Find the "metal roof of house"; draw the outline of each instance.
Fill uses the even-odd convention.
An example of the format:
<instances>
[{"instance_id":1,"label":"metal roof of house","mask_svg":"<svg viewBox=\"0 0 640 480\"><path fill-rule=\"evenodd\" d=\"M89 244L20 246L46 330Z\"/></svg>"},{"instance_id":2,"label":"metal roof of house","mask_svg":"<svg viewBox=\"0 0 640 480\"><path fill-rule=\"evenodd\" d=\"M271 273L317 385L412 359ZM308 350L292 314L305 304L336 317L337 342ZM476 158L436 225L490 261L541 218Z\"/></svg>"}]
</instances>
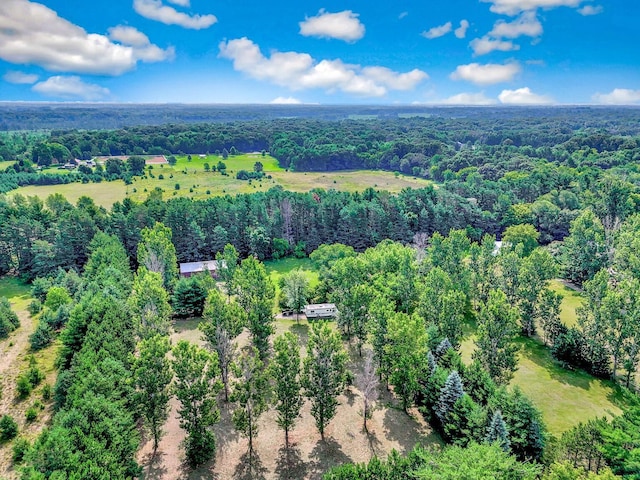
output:
<instances>
[{"instance_id":1,"label":"metal roof of house","mask_svg":"<svg viewBox=\"0 0 640 480\"><path fill-rule=\"evenodd\" d=\"M335 304L331 303L325 303L321 304L310 304L305 306L304 308L307 309L320 309L331 308L335 308Z\"/></svg>"},{"instance_id":2,"label":"metal roof of house","mask_svg":"<svg viewBox=\"0 0 640 480\"><path fill-rule=\"evenodd\" d=\"M209 261L192 262L180 263L180 273L196 273L206 271L216 270L219 268L218 261L214 260L207 260Z\"/></svg>"}]
</instances>

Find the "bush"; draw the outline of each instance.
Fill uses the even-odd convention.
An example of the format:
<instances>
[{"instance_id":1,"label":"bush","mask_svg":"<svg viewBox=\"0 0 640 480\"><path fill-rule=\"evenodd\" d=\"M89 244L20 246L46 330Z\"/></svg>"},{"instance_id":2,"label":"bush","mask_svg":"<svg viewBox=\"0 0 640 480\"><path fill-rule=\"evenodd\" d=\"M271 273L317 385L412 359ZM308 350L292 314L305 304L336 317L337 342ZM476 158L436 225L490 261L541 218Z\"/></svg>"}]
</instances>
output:
<instances>
[{"instance_id":1,"label":"bush","mask_svg":"<svg viewBox=\"0 0 640 480\"><path fill-rule=\"evenodd\" d=\"M21 463L30 447L29 441L25 438L22 437L15 440L12 448L13 452L12 456L13 462L17 464Z\"/></svg>"},{"instance_id":2,"label":"bush","mask_svg":"<svg viewBox=\"0 0 640 480\"><path fill-rule=\"evenodd\" d=\"M36 420L38 415L38 409L33 406L31 406L26 410L25 414L25 418L28 423L30 423Z\"/></svg>"},{"instance_id":3,"label":"bush","mask_svg":"<svg viewBox=\"0 0 640 480\"><path fill-rule=\"evenodd\" d=\"M175 189L176 190L180 190L180 184L178 183L176 183L174 187Z\"/></svg>"},{"instance_id":4,"label":"bush","mask_svg":"<svg viewBox=\"0 0 640 480\"><path fill-rule=\"evenodd\" d=\"M0 339L8 337L9 333L11 332L20 326L19 318L17 316L11 309L10 302L4 297L0 297Z\"/></svg>"},{"instance_id":5,"label":"bush","mask_svg":"<svg viewBox=\"0 0 640 480\"><path fill-rule=\"evenodd\" d=\"M43 386L42 391L42 398L45 402L50 400L52 395L52 388L50 384L47 383Z\"/></svg>"},{"instance_id":6,"label":"bush","mask_svg":"<svg viewBox=\"0 0 640 480\"><path fill-rule=\"evenodd\" d=\"M28 376L23 374L24 375L19 376L17 380L17 384L16 389L17 389L18 397L21 399L27 398L30 394L33 388Z\"/></svg>"},{"instance_id":7,"label":"bush","mask_svg":"<svg viewBox=\"0 0 640 480\"><path fill-rule=\"evenodd\" d=\"M0 420L0 441L7 441L12 439L17 436L18 430L18 426L14 419L10 416L5 414Z\"/></svg>"},{"instance_id":8,"label":"bush","mask_svg":"<svg viewBox=\"0 0 640 480\"><path fill-rule=\"evenodd\" d=\"M33 316L39 313L42 309L42 302L36 298L29 303L28 310L31 316Z\"/></svg>"},{"instance_id":9,"label":"bush","mask_svg":"<svg viewBox=\"0 0 640 480\"><path fill-rule=\"evenodd\" d=\"M33 351L38 351L50 345L53 339L53 331L48 323L47 323L41 319L38 324L36 329L29 337L30 346Z\"/></svg>"},{"instance_id":10,"label":"bush","mask_svg":"<svg viewBox=\"0 0 640 480\"><path fill-rule=\"evenodd\" d=\"M51 288L52 284L51 279L43 277L38 277L33 280L32 285L32 295L41 302L45 301L48 290Z\"/></svg>"}]
</instances>

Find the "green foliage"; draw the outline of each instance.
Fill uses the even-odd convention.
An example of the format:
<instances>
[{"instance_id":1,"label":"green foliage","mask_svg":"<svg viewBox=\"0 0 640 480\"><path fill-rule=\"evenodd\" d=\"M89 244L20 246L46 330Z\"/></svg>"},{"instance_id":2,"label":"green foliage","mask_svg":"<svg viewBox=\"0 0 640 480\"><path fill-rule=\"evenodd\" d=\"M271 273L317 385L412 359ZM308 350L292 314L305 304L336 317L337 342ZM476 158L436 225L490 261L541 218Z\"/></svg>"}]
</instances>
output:
<instances>
[{"instance_id":1,"label":"green foliage","mask_svg":"<svg viewBox=\"0 0 640 480\"><path fill-rule=\"evenodd\" d=\"M18 432L18 425L14 419L10 415L4 414L0 419L0 442L5 442L10 440L17 436Z\"/></svg>"},{"instance_id":2,"label":"green foliage","mask_svg":"<svg viewBox=\"0 0 640 480\"><path fill-rule=\"evenodd\" d=\"M337 397L342 391L345 385L347 355L343 347L338 333L330 328L328 324L319 321L313 323L310 330L306 356L303 365L302 384L305 396L311 401L311 413L315 420L316 426L324 440L324 429L335 415L338 404Z\"/></svg>"},{"instance_id":3,"label":"green foliage","mask_svg":"<svg viewBox=\"0 0 640 480\"><path fill-rule=\"evenodd\" d=\"M538 241L540 234L533 225L527 224L522 224L518 225L514 225L506 228L502 238L503 242L513 248L517 247L518 245L522 245L522 255L526 257L530 255L533 250L538 247Z\"/></svg>"},{"instance_id":4,"label":"green foliage","mask_svg":"<svg viewBox=\"0 0 640 480\"><path fill-rule=\"evenodd\" d=\"M442 426L446 426L450 420L450 414L456 403L465 393L463 387L461 379L457 371L453 370L448 376L445 383L440 392L440 394L434 410Z\"/></svg>"},{"instance_id":5,"label":"green foliage","mask_svg":"<svg viewBox=\"0 0 640 480\"><path fill-rule=\"evenodd\" d=\"M47 347L49 345L50 345L54 337L54 333L50 326L45 322L39 321L35 331L29 336L29 342L32 350L37 351Z\"/></svg>"},{"instance_id":6,"label":"green foliage","mask_svg":"<svg viewBox=\"0 0 640 480\"><path fill-rule=\"evenodd\" d=\"M390 365L389 376L389 383L393 385L396 393L401 397L403 409L406 411L412 404L416 395L420 389L419 381L424 373L427 348L427 337L423 320L416 315L411 316L401 313L397 313L388 319L387 330L387 344L384 349L385 354L389 360Z\"/></svg>"},{"instance_id":7,"label":"green foliage","mask_svg":"<svg viewBox=\"0 0 640 480\"><path fill-rule=\"evenodd\" d=\"M162 434L162 427L169 415L169 385L173 377L170 362L166 356L170 349L169 339L160 335L156 335L142 340L138 345L139 355L132 360L132 372L137 391L136 400L147 427L151 431L154 441L154 450L156 450Z\"/></svg>"},{"instance_id":8,"label":"green foliage","mask_svg":"<svg viewBox=\"0 0 640 480\"><path fill-rule=\"evenodd\" d=\"M173 291L173 287L178 276L178 270L176 254L176 250L172 242L172 232L170 228L157 221L153 228L145 228L140 231L142 241L138 244L137 257L138 263L149 271L158 273L162 276L165 289L170 292Z\"/></svg>"},{"instance_id":9,"label":"green foliage","mask_svg":"<svg viewBox=\"0 0 640 480\"><path fill-rule=\"evenodd\" d=\"M128 300L129 307L133 316L139 338L144 339L149 338L157 334L163 335L167 334L170 326L171 307L168 301L169 297L163 285L163 278L159 273L147 271L142 267L134 279L132 292Z\"/></svg>"},{"instance_id":10,"label":"green foliage","mask_svg":"<svg viewBox=\"0 0 640 480\"><path fill-rule=\"evenodd\" d=\"M249 449L250 463L253 450L253 442L258 432L258 422L260 415L267 410L270 393L269 375L260 359L258 350L254 347L249 351L244 351L234 368L234 373L237 380L233 386L233 392L231 396L231 401L236 403L232 416L234 427L249 440Z\"/></svg>"},{"instance_id":11,"label":"green foliage","mask_svg":"<svg viewBox=\"0 0 640 480\"><path fill-rule=\"evenodd\" d=\"M19 399L24 399L28 397L33 389L33 386L28 375L23 374L18 377L16 385L16 389Z\"/></svg>"},{"instance_id":12,"label":"green foliage","mask_svg":"<svg viewBox=\"0 0 640 480\"><path fill-rule=\"evenodd\" d=\"M298 344L298 338L290 332L286 332L275 339L274 344L275 355L270 366L270 373L274 383L274 391L276 403L275 408L278 413L277 420L277 425L285 431L285 446L289 446L289 431L293 428L298 417L303 403L303 398L301 394L300 371L300 348Z\"/></svg>"},{"instance_id":13,"label":"green foliage","mask_svg":"<svg viewBox=\"0 0 640 480\"><path fill-rule=\"evenodd\" d=\"M172 300L173 309L176 316L184 318L201 316L203 311L209 290L215 287L215 283L208 273L204 272L190 277L183 277L178 280L173 291Z\"/></svg>"},{"instance_id":14,"label":"green foliage","mask_svg":"<svg viewBox=\"0 0 640 480\"><path fill-rule=\"evenodd\" d=\"M309 282L307 277L301 269L291 271L282 277L283 288L282 289L287 307L295 312L297 319L297 315L307 303L309 294Z\"/></svg>"},{"instance_id":15,"label":"green foliage","mask_svg":"<svg viewBox=\"0 0 640 480\"><path fill-rule=\"evenodd\" d=\"M38 415L38 409L33 406L31 406L26 410L25 414L25 418L28 423L30 423L36 420Z\"/></svg>"},{"instance_id":16,"label":"green foliage","mask_svg":"<svg viewBox=\"0 0 640 480\"><path fill-rule=\"evenodd\" d=\"M566 278L580 285L584 282L593 278L596 273L607 265L608 259L604 227L591 208L582 212L575 220L571 222L570 233L564 240L563 260L564 272Z\"/></svg>"},{"instance_id":17,"label":"green foliage","mask_svg":"<svg viewBox=\"0 0 640 480\"><path fill-rule=\"evenodd\" d=\"M63 287L57 286L52 286L48 291L46 295L46 299L44 303L44 306L55 312L61 306L70 303L72 300L70 296L68 291Z\"/></svg>"},{"instance_id":18,"label":"green foliage","mask_svg":"<svg viewBox=\"0 0 640 480\"><path fill-rule=\"evenodd\" d=\"M21 464L26 454L31 446L30 442L24 437L19 437L13 442L12 453L12 459L15 464Z\"/></svg>"},{"instance_id":19,"label":"green foliage","mask_svg":"<svg viewBox=\"0 0 640 480\"><path fill-rule=\"evenodd\" d=\"M274 332L273 323L274 318L272 310L274 305L275 289L263 265L254 257L249 257L243 261L235 273L233 282L237 289L237 303L247 312L248 326L254 346L258 349L262 358L266 357L269 345L268 338Z\"/></svg>"},{"instance_id":20,"label":"green foliage","mask_svg":"<svg viewBox=\"0 0 640 480\"><path fill-rule=\"evenodd\" d=\"M20 322L18 317L11 309L9 301L4 297L0 297L0 339L8 337L9 333L13 331L20 326Z\"/></svg>"},{"instance_id":21,"label":"green foliage","mask_svg":"<svg viewBox=\"0 0 640 480\"><path fill-rule=\"evenodd\" d=\"M508 304L505 294L499 290L491 290L486 304L481 305L478 317L478 332L476 342L476 349L473 354L473 358L478 361L486 368L493 380L497 383L506 383L512 376L517 367L517 352L520 348L514 343L518 331L516 310Z\"/></svg>"},{"instance_id":22,"label":"green foliage","mask_svg":"<svg viewBox=\"0 0 640 480\"><path fill-rule=\"evenodd\" d=\"M505 452L509 452L510 448L510 444L508 432L500 410L496 410L493 415L490 424L488 425L485 437L485 441L490 444L497 443Z\"/></svg>"},{"instance_id":23,"label":"green foliage","mask_svg":"<svg viewBox=\"0 0 640 480\"><path fill-rule=\"evenodd\" d=\"M174 360L172 365L176 378L174 386L174 392L181 405L178 411L180 418L180 425L187 433L187 438L185 443L187 459L190 465L197 466L207 461L214 455L216 447L215 437L210 427L219 421L219 412L216 402L216 396L221 387L217 360L216 355L183 340L179 342L173 349Z\"/></svg>"}]
</instances>

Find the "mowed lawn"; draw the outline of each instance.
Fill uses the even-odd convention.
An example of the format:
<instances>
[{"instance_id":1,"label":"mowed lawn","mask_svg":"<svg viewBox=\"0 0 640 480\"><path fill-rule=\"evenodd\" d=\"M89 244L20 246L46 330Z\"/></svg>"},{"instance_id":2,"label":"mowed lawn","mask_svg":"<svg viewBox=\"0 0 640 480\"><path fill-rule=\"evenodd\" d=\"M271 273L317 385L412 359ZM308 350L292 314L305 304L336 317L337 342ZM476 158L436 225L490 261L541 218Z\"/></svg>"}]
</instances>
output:
<instances>
[{"instance_id":1,"label":"mowed lawn","mask_svg":"<svg viewBox=\"0 0 640 480\"><path fill-rule=\"evenodd\" d=\"M554 434L560 434L581 422L597 417L619 415L624 402L621 389L612 382L594 378L585 372L565 369L552 357L548 348L542 345L539 340L522 338L519 342L521 348L519 358L518 368L510 385L518 385L542 412L549 431ZM550 287L564 296L561 306L561 321L568 326L577 325L575 309L583 302L580 293L566 286L559 280L553 280ZM473 332L462 343L461 351L464 362L469 363L475 347Z\"/></svg>"},{"instance_id":2,"label":"mowed lawn","mask_svg":"<svg viewBox=\"0 0 640 480\"><path fill-rule=\"evenodd\" d=\"M560 279L555 279L551 281L550 286L551 290L561 294L563 298L561 306L560 319L565 326L570 327L577 325L577 319L576 308L583 304L583 298L579 292L567 286Z\"/></svg>"},{"instance_id":3,"label":"mowed lawn","mask_svg":"<svg viewBox=\"0 0 640 480\"><path fill-rule=\"evenodd\" d=\"M358 171L324 172L288 172L281 168L275 158L257 153L231 156L224 160L220 156L207 155L203 158L193 154L190 162L186 156L178 156L176 165L161 164L147 165L144 177L134 177L130 186L121 181L82 184L76 183L63 185L27 186L11 191L9 195L37 196L44 200L51 194L60 193L72 203L76 203L81 196L89 196L99 205L109 208L116 202L128 198L141 202L156 188L163 189L163 198L184 197L196 199L204 199L212 196L245 194L268 190L279 185L285 189L298 192L305 192L317 188L347 191L362 191L369 187L379 190L386 190L396 194L405 188L422 188L432 184L428 181L410 176L398 175L390 172L366 170ZM240 170L253 171L255 162L261 162L266 176L272 176L261 180L245 181L236 179L236 173ZM227 175L223 175L218 171L205 171L205 162L212 168L216 167L219 161L223 161L227 167Z\"/></svg>"}]
</instances>

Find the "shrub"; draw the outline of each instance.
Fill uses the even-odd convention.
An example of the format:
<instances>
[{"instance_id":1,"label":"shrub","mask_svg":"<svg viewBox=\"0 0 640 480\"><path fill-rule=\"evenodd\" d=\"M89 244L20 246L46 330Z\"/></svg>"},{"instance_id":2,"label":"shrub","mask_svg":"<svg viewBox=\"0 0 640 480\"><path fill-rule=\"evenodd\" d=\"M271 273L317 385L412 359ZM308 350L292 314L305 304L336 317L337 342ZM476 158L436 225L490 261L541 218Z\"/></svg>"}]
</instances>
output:
<instances>
[{"instance_id":1,"label":"shrub","mask_svg":"<svg viewBox=\"0 0 640 480\"><path fill-rule=\"evenodd\" d=\"M159 180L164 180L164 176L163 174L159 174L158 177Z\"/></svg>"},{"instance_id":2,"label":"shrub","mask_svg":"<svg viewBox=\"0 0 640 480\"><path fill-rule=\"evenodd\" d=\"M18 431L18 426L14 419L10 416L5 414L0 420L0 441L7 441L13 439L17 435Z\"/></svg>"},{"instance_id":3,"label":"shrub","mask_svg":"<svg viewBox=\"0 0 640 480\"><path fill-rule=\"evenodd\" d=\"M29 314L33 316L39 313L42 309L42 303L39 299L35 298L30 303L28 307Z\"/></svg>"},{"instance_id":4,"label":"shrub","mask_svg":"<svg viewBox=\"0 0 640 480\"><path fill-rule=\"evenodd\" d=\"M0 297L0 339L5 338L14 330L20 326L19 318L17 316L11 309L10 302L4 297Z\"/></svg>"},{"instance_id":5,"label":"shrub","mask_svg":"<svg viewBox=\"0 0 640 480\"><path fill-rule=\"evenodd\" d=\"M26 410L25 414L25 418L28 423L30 423L36 420L38 415L38 409L33 406L31 406Z\"/></svg>"},{"instance_id":6,"label":"shrub","mask_svg":"<svg viewBox=\"0 0 640 480\"><path fill-rule=\"evenodd\" d=\"M32 384L29 380L28 376L23 374L24 375L19 376L17 380L17 384L16 389L17 389L18 397L21 399L27 398L30 394L33 388Z\"/></svg>"},{"instance_id":7,"label":"shrub","mask_svg":"<svg viewBox=\"0 0 640 480\"><path fill-rule=\"evenodd\" d=\"M47 383L43 386L42 391L42 398L44 401L48 401L51 399L52 393L52 388L50 384Z\"/></svg>"},{"instance_id":8,"label":"shrub","mask_svg":"<svg viewBox=\"0 0 640 480\"><path fill-rule=\"evenodd\" d=\"M37 351L42 349L48 346L52 342L53 336L53 331L47 323L41 319L36 329L29 337L30 346L33 351Z\"/></svg>"},{"instance_id":9,"label":"shrub","mask_svg":"<svg viewBox=\"0 0 640 480\"><path fill-rule=\"evenodd\" d=\"M21 437L15 440L12 448L13 452L12 457L14 463L18 464L22 462L26 454L30 447L30 442L25 438Z\"/></svg>"},{"instance_id":10,"label":"shrub","mask_svg":"<svg viewBox=\"0 0 640 480\"><path fill-rule=\"evenodd\" d=\"M180 190L180 184L178 183L176 183L174 187L175 189L176 190Z\"/></svg>"}]
</instances>

